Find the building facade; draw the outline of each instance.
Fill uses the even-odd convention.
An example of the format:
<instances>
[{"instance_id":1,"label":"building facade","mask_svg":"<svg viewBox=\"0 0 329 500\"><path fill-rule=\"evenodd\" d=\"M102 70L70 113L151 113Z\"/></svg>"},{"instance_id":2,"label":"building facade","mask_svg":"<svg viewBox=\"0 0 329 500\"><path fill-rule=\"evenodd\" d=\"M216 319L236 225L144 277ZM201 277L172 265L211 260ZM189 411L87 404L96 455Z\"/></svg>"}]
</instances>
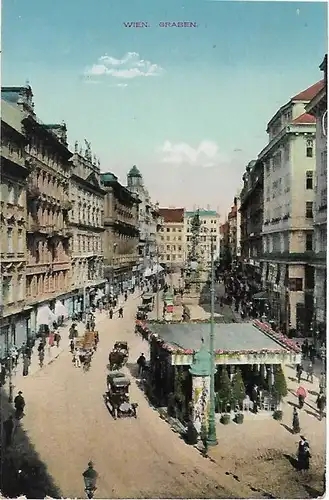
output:
<instances>
[{"instance_id":1,"label":"building facade","mask_svg":"<svg viewBox=\"0 0 329 500\"><path fill-rule=\"evenodd\" d=\"M324 72L324 85L316 94L306 107L306 111L316 118L316 136L315 140L316 146L315 190L314 215L313 225L314 231L313 239L314 243L314 258L312 264L315 270L314 283L314 313L313 330L316 335L316 339L320 342L325 340L326 332L326 317L327 305L326 301L327 289L327 269L326 265L327 247L327 143L327 55L319 68Z\"/></svg>"},{"instance_id":2,"label":"building facade","mask_svg":"<svg viewBox=\"0 0 329 500\"><path fill-rule=\"evenodd\" d=\"M202 265L207 269L211 264L211 239L213 242L214 256L214 260L219 259L220 249L220 216L215 210L205 210L201 209L196 211L186 211L184 215L184 227L185 243L184 247L185 251L185 261L191 249L192 233L191 225L194 217L198 214L201 226L200 225L199 246L200 256Z\"/></svg>"},{"instance_id":3,"label":"building facade","mask_svg":"<svg viewBox=\"0 0 329 500\"><path fill-rule=\"evenodd\" d=\"M148 269L152 269L157 260L157 234L161 225L161 221L158 204L152 203L149 193L144 183L143 177L137 167L133 165L127 176L127 186L129 190L137 195L140 200L139 209L139 271L141 275Z\"/></svg>"},{"instance_id":4,"label":"building facade","mask_svg":"<svg viewBox=\"0 0 329 500\"><path fill-rule=\"evenodd\" d=\"M71 280L71 288L73 293L72 310L76 312L82 311L89 307L94 298L100 298L105 291L105 284L103 264L104 200L105 193L100 184L100 162L91 154L90 144L86 142L84 151L76 142L73 156L71 160L72 166L69 191L70 201L69 222L72 234L71 245L71 263L72 267Z\"/></svg>"},{"instance_id":5,"label":"building facade","mask_svg":"<svg viewBox=\"0 0 329 500\"><path fill-rule=\"evenodd\" d=\"M160 208L159 213L163 220L163 226L160 228L158 245L159 253L159 263L173 272L180 270L184 266L186 251L185 246L184 223L184 208Z\"/></svg>"},{"instance_id":6,"label":"building facade","mask_svg":"<svg viewBox=\"0 0 329 500\"><path fill-rule=\"evenodd\" d=\"M236 196L233 201L233 204L230 211L228 215L229 233L229 246L232 259L232 262L238 262L241 257L241 215L239 210L240 208L240 200L239 196Z\"/></svg>"},{"instance_id":7,"label":"building facade","mask_svg":"<svg viewBox=\"0 0 329 500\"><path fill-rule=\"evenodd\" d=\"M138 275L139 253L139 209L140 199L127 188L120 183L114 174L109 172L101 174L101 186L106 192L104 200L104 228L103 239L104 261L104 274L109 283L111 292L116 293L135 285L136 279Z\"/></svg>"},{"instance_id":8,"label":"building facade","mask_svg":"<svg viewBox=\"0 0 329 500\"><path fill-rule=\"evenodd\" d=\"M305 332L309 329L313 312L313 300L314 272L309 264L313 249L313 217L315 154L315 118L305 112L305 105L312 99L322 86L322 81L295 96L277 112L268 124L269 142L257 159L264 164L264 207L263 234L263 259L262 281L269 294L271 315L273 319L284 331Z\"/></svg>"},{"instance_id":9,"label":"building facade","mask_svg":"<svg viewBox=\"0 0 329 500\"><path fill-rule=\"evenodd\" d=\"M263 219L263 208L264 204L263 197L263 189L264 185L263 178L263 164L259 161L251 161L246 168L246 171L243 176L243 187L240 196L241 240L241 257L247 276L261 284L261 265L260 260L263 253L262 235Z\"/></svg>"},{"instance_id":10,"label":"building facade","mask_svg":"<svg viewBox=\"0 0 329 500\"><path fill-rule=\"evenodd\" d=\"M0 359L4 358L13 344L19 347L26 341L27 331L28 312L25 308L26 304L26 227L27 216L26 193L26 180L30 172L30 166L26 158L25 151L26 139L22 125L22 113L18 108L2 100L1 105L1 177L0 181L1 187L1 236L0 245L1 267L0 324Z\"/></svg>"},{"instance_id":11,"label":"building facade","mask_svg":"<svg viewBox=\"0 0 329 500\"><path fill-rule=\"evenodd\" d=\"M68 217L67 206L69 199L69 180L71 166L69 160L71 156L67 142L67 133L65 124L44 124L37 117L34 111L33 95L31 86L21 87L8 87L2 88L2 95L5 100L18 108L22 113L22 123L26 139L26 158L30 166L30 173L27 180L26 194L27 198L26 279L26 306L31 309L28 330L31 335L35 335L39 329L38 318L39 309L46 304L50 309L54 309L55 299L65 300L70 294L70 234L68 230Z\"/></svg>"}]
</instances>

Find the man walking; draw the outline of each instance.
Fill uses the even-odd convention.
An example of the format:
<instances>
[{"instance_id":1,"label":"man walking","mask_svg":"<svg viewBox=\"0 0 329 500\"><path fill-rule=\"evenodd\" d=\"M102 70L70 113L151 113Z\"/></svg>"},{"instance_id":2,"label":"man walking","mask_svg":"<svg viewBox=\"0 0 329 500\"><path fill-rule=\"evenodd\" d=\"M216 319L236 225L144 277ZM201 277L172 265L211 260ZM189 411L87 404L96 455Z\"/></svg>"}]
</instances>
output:
<instances>
[{"instance_id":1,"label":"man walking","mask_svg":"<svg viewBox=\"0 0 329 500\"><path fill-rule=\"evenodd\" d=\"M119 318L123 318L123 309L124 308L120 307L118 312L119 314Z\"/></svg>"},{"instance_id":2,"label":"man walking","mask_svg":"<svg viewBox=\"0 0 329 500\"><path fill-rule=\"evenodd\" d=\"M313 364L311 361L308 365L307 370L307 378L306 380L311 382L312 384L313 382L313 375L314 371L313 368Z\"/></svg>"}]
</instances>

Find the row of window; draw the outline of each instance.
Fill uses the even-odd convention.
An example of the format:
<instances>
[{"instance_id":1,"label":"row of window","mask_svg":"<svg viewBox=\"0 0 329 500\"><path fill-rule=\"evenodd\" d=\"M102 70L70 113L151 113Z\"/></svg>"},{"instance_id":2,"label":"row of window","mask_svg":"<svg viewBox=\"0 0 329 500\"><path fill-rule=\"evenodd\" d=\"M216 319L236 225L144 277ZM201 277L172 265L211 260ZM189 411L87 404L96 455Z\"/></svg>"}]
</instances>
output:
<instances>
[{"instance_id":1,"label":"row of window","mask_svg":"<svg viewBox=\"0 0 329 500\"><path fill-rule=\"evenodd\" d=\"M182 261L183 259L183 254L177 254L165 255L161 254L160 256L159 254L159 260L163 262L164 261L171 261L175 262L178 261Z\"/></svg>"},{"instance_id":2,"label":"row of window","mask_svg":"<svg viewBox=\"0 0 329 500\"><path fill-rule=\"evenodd\" d=\"M176 241L176 236L166 236L166 242L167 241ZM181 241L183 237L179 236L177 237L177 241ZM161 241L164 241L165 239L165 237L163 236L160 237Z\"/></svg>"},{"instance_id":3,"label":"row of window","mask_svg":"<svg viewBox=\"0 0 329 500\"><path fill-rule=\"evenodd\" d=\"M100 253L102 249L102 239L96 236L84 235L77 235L73 240L73 249L74 253L80 253L89 252Z\"/></svg>"},{"instance_id":4,"label":"row of window","mask_svg":"<svg viewBox=\"0 0 329 500\"><path fill-rule=\"evenodd\" d=\"M26 296L29 298L41 296L51 294L55 292L61 292L67 290L68 286L68 273L63 271L59 271L49 275L45 274L36 275L27 277L26 286Z\"/></svg>"},{"instance_id":5,"label":"row of window","mask_svg":"<svg viewBox=\"0 0 329 500\"><path fill-rule=\"evenodd\" d=\"M203 219L204 220L200 220L201 224L206 224L208 223L213 224L217 224L218 221L217 220L213 220ZM192 224L193 218L191 218L187 220L187 225Z\"/></svg>"},{"instance_id":6,"label":"row of window","mask_svg":"<svg viewBox=\"0 0 329 500\"><path fill-rule=\"evenodd\" d=\"M290 161L290 143L287 143L283 148L277 151L275 155L270 159L266 161L265 166L265 171L267 176L269 176L271 170L274 172ZM307 139L305 145L305 156L309 158L313 158L314 154L314 141L311 139Z\"/></svg>"},{"instance_id":7,"label":"row of window","mask_svg":"<svg viewBox=\"0 0 329 500\"><path fill-rule=\"evenodd\" d=\"M169 228L171 227L165 227L167 228L162 227L161 230L161 232L164 232L166 229L166 232L176 232L176 228L177 230L177 232L182 232L182 229L180 228L173 227Z\"/></svg>"},{"instance_id":8,"label":"row of window","mask_svg":"<svg viewBox=\"0 0 329 500\"><path fill-rule=\"evenodd\" d=\"M272 253L289 252L290 248L289 249L290 241L290 237L289 233L275 233L263 237L263 249L265 253ZM314 251L314 237L312 231L307 231L299 235L299 241L303 247L300 252L307 251Z\"/></svg>"},{"instance_id":9,"label":"row of window","mask_svg":"<svg viewBox=\"0 0 329 500\"><path fill-rule=\"evenodd\" d=\"M166 250L168 252L176 251L176 245L166 245L166 249L164 245L160 245L159 249L161 253L162 252ZM178 244L177 249L180 253L182 250L182 246Z\"/></svg>"}]
</instances>

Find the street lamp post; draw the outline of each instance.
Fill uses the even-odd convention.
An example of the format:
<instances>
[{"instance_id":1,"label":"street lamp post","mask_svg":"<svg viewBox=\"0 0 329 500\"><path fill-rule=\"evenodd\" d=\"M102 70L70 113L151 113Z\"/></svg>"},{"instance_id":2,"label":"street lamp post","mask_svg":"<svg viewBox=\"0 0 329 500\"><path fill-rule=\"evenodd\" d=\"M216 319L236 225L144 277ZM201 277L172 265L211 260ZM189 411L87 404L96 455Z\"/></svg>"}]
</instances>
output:
<instances>
[{"instance_id":1,"label":"street lamp post","mask_svg":"<svg viewBox=\"0 0 329 500\"><path fill-rule=\"evenodd\" d=\"M92 499L94 495L95 490L97 489L96 487L96 483L98 475L98 474L94 468L92 463L91 460L88 464L88 468L82 473L85 485L85 491L89 499Z\"/></svg>"},{"instance_id":2,"label":"street lamp post","mask_svg":"<svg viewBox=\"0 0 329 500\"><path fill-rule=\"evenodd\" d=\"M214 318L215 296L214 271L214 247L213 238L211 238L211 303L210 326L210 393L209 421L208 425L208 429L207 446L213 446L218 444L216 433L215 408L215 363L214 340Z\"/></svg>"}]
</instances>

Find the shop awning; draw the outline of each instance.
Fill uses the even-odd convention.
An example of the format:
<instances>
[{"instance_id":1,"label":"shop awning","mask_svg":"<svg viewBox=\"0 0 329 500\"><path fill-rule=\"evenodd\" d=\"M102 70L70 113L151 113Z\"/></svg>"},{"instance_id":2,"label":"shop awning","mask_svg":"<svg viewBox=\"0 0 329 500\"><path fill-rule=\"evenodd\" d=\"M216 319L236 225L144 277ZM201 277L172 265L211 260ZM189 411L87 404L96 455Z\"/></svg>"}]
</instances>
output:
<instances>
[{"instance_id":1,"label":"shop awning","mask_svg":"<svg viewBox=\"0 0 329 500\"><path fill-rule=\"evenodd\" d=\"M65 318L69 317L68 316L68 312L67 309L63 304L61 301L57 300L55 303L55 314L56 318L63 316Z\"/></svg>"},{"instance_id":2,"label":"shop awning","mask_svg":"<svg viewBox=\"0 0 329 500\"><path fill-rule=\"evenodd\" d=\"M144 273L144 277L149 277L157 274L164 270L164 269L160 264L156 264L151 268L147 268Z\"/></svg>"},{"instance_id":3,"label":"shop awning","mask_svg":"<svg viewBox=\"0 0 329 500\"><path fill-rule=\"evenodd\" d=\"M52 312L48 305L44 305L39 308L38 309L36 320L36 325L38 329L41 325L45 325L50 326L57 320L57 316Z\"/></svg>"},{"instance_id":4,"label":"shop awning","mask_svg":"<svg viewBox=\"0 0 329 500\"><path fill-rule=\"evenodd\" d=\"M253 295L253 299L256 300L269 300L269 297L267 293L268 292L262 291L260 292L259 292Z\"/></svg>"}]
</instances>

